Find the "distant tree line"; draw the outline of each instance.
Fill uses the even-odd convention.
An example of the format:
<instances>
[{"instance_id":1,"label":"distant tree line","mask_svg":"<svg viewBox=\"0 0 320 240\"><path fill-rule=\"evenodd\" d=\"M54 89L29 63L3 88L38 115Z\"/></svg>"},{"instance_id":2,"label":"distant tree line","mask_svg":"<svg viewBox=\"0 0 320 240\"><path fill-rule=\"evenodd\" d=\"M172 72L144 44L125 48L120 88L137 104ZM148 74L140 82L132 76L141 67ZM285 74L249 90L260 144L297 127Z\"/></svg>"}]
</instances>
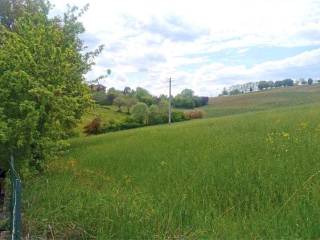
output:
<instances>
[{"instance_id":1,"label":"distant tree line","mask_svg":"<svg viewBox=\"0 0 320 240\"><path fill-rule=\"evenodd\" d=\"M286 80L278 81L274 81L276 82L270 81L260 81L258 84L258 86L259 90L263 90L267 89L283 87L289 87L294 86L294 81L291 79L284 79Z\"/></svg>"},{"instance_id":2,"label":"distant tree line","mask_svg":"<svg viewBox=\"0 0 320 240\"><path fill-rule=\"evenodd\" d=\"M315 81L311 78L310 77L307 81L303 79L302 79L295 81L291 79L286 79L278 81L262 81L251 83L253 82L242 84L237 85L230 87L230 88L229 92L225 87L223 90L221 94L219 94L223 96L230 95L237 95L250 92L259 91L275 88L286 87L291 87L295 85L311 85L315 83L320 83L320 80Z\"/></svg>"},{"instance_id":3,"label":"distant tree line","mask_svg":"<svg viewBox=\"0 0 320 240\"><path fill-rule=\"evenodd\" d=\"M95 101L99 104L104 105L113 105L117 106L119 111L122 111L122 108L126 108L127 112L129 112L130 108L134 105L139 102L143 102L149 106L157 104L161 101L168 101L169 99L167 95L154 96L147 90L138 86L135 90L125 86L124 90L117 90L114 88L110 88L107 92L103 91L93 91L93 97ZM190 89L184 89L183 91L172 98L172 104L174 108L192 109L196 107L200 107L208 104L209 97L198 96L194 95L194 91ZM90 89L94 89L93 87Z\"/></svg>"}]
</instances>

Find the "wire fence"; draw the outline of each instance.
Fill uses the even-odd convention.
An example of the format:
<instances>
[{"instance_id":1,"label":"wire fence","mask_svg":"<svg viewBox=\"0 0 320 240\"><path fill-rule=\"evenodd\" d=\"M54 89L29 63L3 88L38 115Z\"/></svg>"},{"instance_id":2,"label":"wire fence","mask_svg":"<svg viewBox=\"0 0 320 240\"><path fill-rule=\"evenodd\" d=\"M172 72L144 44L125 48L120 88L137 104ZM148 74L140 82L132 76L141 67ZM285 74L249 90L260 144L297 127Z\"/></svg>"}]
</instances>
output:
<instances>
[{"instance_id":1,"label":"wire fence","mask_svg":"<svg viewBox=\"0 0 320 240\"><path fill-rule=\"evenodd\" d=\"M10 208L10 224L11 236L11 240L20 240L21 238L22 227L21 221L22 223L21 212L21 194L22 190L21 181L19 176L15 168L14 159L13 155L12 157L11 155L10 164L10 169L9 174L10 172L11 191Z\"/></svg>"}]
</instances>

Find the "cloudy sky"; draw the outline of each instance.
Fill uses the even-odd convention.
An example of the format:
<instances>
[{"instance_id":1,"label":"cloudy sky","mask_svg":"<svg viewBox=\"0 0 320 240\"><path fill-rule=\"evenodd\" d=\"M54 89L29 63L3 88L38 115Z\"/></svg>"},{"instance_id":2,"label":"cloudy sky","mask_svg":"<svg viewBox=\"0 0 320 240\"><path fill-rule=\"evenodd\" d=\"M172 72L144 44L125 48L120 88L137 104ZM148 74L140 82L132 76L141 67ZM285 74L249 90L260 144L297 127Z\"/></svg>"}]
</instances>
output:
<instances>
[{"instance_id":1,"label":"cloudy sky","mask_svg":"<svg viewBox=\"0 0 320 240\"><path fill-rule=\"evenodd\" d=\"M105 44L105 50L97 60L97 64L87 76L88 81L94 79L100 75L105 74L107 69L112 69L112 76L100 82L109 87L123 88L127 86L134 88L138 86L147 88L154 94L167 93L169 75L173 80L173 94L185 88L193 88L198 95L216 96L225 86L251 81L268 80L275 80L287 78L320 78L320 0L138 0L51 0L55 7L53 14L60 14L65 8L67 2L73 5L82 6L89 2L90 6L88 11L81 19L86 29L86 33L81 37L91 50L101 44Z\"/></svg>"}]
</instances>

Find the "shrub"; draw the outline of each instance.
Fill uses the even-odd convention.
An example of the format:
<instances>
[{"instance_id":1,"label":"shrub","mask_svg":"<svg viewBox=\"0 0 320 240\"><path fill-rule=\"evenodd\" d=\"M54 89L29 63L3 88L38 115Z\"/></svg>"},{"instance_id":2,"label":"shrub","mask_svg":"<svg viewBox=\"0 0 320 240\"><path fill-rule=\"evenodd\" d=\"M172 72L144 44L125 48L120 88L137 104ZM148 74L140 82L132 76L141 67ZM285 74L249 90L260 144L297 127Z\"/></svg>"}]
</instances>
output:
<instances>
[{"instance_id":1,"label":"shrub","mask_svg":"<svg viewBox=\"0 0 320 240\"><path fill-rule=\"evenodd\" d=\"M131 110L132 116L132 117L136 123L137 122L143 124L147 124L148 122L148 106L144 103L139 102L133 106Z\"/></svg>"},{"instance_id":2,"label":"shrub","mask_svg":"<svg viewBox=\"0 0 320 240\"><path fill-rule=\"evenodd\" d=\"M88 72L93 64L94 57L99 54L102 48L92 52L85 52L85 48L79 36L84 30L78 19L79 12L74 8L64 14L63 18L49 18L45 9L49 9L48 1L25 0L21 1L1 1L1 3L8 2L7 12L1 12L0 39L0 157L5 156L1 161L6 161L10 152L14 152L18 163L25 163L40 171L43 165L44 160L50 159L58 154L66 145L63 140L69 137L78 121L91 103L90 92L83 76ZM13 17L6 28L2 23L8 17ZM19 14L14 14L19 9Z\"/></svg>"},{"instance_id":3,"label":"shrub","mask_svg":"<svg viewBox=\"0 0 320 240\"><path fill-rule=\"evenodd\" d=\"M106 124L104 125L102 130L101 133L113 132L123 130L131 129L141 127L144 125L140 123L134 121L134 119L127 117L124 121L120 122L117 122L113 120L111 120Z\"/></svg>"},{"instance_id":4,"label":"shrub","mask_svg":"<svg viewBox=\"0 0 320 240\"><path fill-rule=\"evenodd\" d=\"M155 125L164 123L168 122L168 114L164 111L163 111L158 107L160 106L155 105L151 105L149 108L149 122L147 122L151 125Z\"/></svg>"},{"instance_id":5,"label":"shrub","mask_svg":"<svg viewBox=\"0 0 320 240\"><path fill-rule=\"evenodd\" d=\"M198 119L203 118L203 114L204 115L202 111L200 110L192 110L194 111L189 111L185 112L185 115L186 119Z\"/></svg>"},{"instance_id":6,"label":"shrub","mask_svg":"<svg viewBox=\"0 0 320 240\"><path fill-rule=\"evenodd\" d=\"M102 133L111 132L117 131L120 130L120 123L112 119L107 122L109 123L104 124L102 131Z\"/></svg>"},{"instance_id":7,"label":"shrub","mask_svg":"<svg viewBox=\"0 0 320 240\"><path fill-rule=\"evenodd\" d=\"M185 116L184 112L180 111L173 111L172 114L171 118L172 122L179 122L187 120Z\"/></svg>"},{"instance_id":8,"label":"shrub","mask_svg":"<svg viewBox=\"0 0 320 240\"><path fill-rule=\"evenodd\" d=\"M97 117L94 119L88 124L84 127L84 133L88 135L95 135L103 132L102 126L102 122L100 118L98 117Z\"/></svg>"},{"instance_id":9,"label":"shrub","mask_svg":"<svg viewBox=\"0 0 320 240\"><path fill-rule=\"evenodd\" d=\"M120 123L120 130L124 130L136 128L144 126L143 124L132 121L127 121Z\"/></svg>"}]
</instances>

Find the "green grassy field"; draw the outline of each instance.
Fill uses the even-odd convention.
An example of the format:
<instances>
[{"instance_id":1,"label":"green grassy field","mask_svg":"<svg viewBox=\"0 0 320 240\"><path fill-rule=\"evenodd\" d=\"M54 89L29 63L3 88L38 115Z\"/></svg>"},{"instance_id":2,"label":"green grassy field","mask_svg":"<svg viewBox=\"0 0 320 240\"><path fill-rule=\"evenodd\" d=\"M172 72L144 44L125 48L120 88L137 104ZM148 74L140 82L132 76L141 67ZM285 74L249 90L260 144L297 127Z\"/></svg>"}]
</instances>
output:
<instances>
[{"instance_id":1,"label":"green grassy field","mask_svg":"<svg viewBox=\"0 0 320 240\"><path fill-rule=\"evenodd\" d=\"M71 139L71 149L60 159L49 163L47 172L42 176L28 180L24 185L24 222L25 230L32 238L79 239L316 239L320 238L320 109L320 104L310 104L301 106L296 106L186 122L165 126L148 127L91 137Z\"/></svg>"},{"instance_id":2,"label":"green grassy field","mask_svg":"<svg viewBox=\"0 0 320 240\"><path fill-rule=\"evenodd\" d=\"M315 103L320 102L320 85L315 85L313 86L298 86L287 88L281 88L258 92L251 93L235 96L226 96L211 98L208 106L200 108L205 111L207 117L217 117L248 112L253 112L284 107L301 105L311 103Z\"/></svg>"}]
</instances>

